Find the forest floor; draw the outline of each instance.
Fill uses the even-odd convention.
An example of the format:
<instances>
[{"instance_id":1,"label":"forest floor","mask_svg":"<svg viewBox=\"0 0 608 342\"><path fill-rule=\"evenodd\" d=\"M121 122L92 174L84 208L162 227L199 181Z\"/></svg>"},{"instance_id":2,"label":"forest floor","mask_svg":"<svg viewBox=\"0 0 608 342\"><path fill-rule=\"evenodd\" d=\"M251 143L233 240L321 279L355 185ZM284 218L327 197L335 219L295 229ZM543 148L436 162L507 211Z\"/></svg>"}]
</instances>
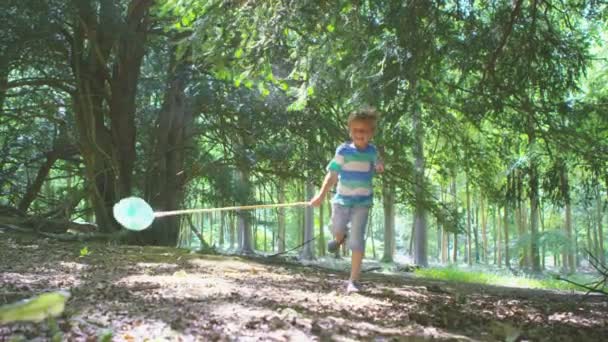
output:
<instances>
[{"instance_id":1,"label":"forest floor","mask_svg":"<svg viewBox=\"0 0 608 342\"><path fill-rule=\"evenodd\" d=\"M282 341L287 340L393 340L416 341L428 340L599 341L608 337L608 298L598 296L583 297L581 293L523 289L458 283L416 278L408 274L392 275L365 273L363 281L365 292L347 295L344 290L345 273L323 270L316 268L262 262L246 258L198 254L171 248L124 246L87 243L88 253L81 253L84 243L62 242L0 231L0 305L31 297L44 292L62 289L72 293L64 312L56 321L65 341L96 341L102 336L115 341L260 340ZM12 323L0 327L0 342L16 337L29 341L50 339L50 324L44 323Z\"/></svg>"}]
</instances>

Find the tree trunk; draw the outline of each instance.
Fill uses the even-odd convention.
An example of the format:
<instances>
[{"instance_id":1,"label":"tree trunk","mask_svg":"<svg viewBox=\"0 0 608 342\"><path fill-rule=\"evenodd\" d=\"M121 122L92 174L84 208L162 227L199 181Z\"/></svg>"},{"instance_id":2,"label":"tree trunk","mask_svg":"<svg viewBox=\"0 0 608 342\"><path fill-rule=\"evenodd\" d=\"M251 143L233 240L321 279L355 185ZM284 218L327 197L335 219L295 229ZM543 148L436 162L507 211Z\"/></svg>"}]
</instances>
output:
<instances>
[{"instance_id":1,"label":"tree trunk","mask_svg":"<svg viewBox=\"0 0 608 342\"><path fill-rule=\"evenodd\" d=\"M372 254L373 259L375 260L377 259L376 252L374 234L374 227L373 212L373 208L372 206L369 210L369 217L368 221L369 233L366 235L369 236L371 240Z\"/></svg>"},{"instance_id":2,"label":"tree trunk","mask_svg":"<svg viewBox=\"0 0 608 342\"><path fill-rule=\"evenodd\" d=\"M223 248L223 247L225 243L225 221L226 213L227 212L223 211L221 212L220 213L220 219L219 238L219 246Z\"/></svg>"},{"instance_id":3,"label":"tree trunk","mask_svg":"<svg viewBox=\"0 0 608 342\"><path fill-rule=\"evenodd\" d=\"M529 160L529 185L530 191L529 195L530 205L530 213L531 253L532 271L536 273L540 273L541 269L539 247L539 235L538 231L539 219L539 187L538 164L535 157L531 157ZM534 127L531 119L530 118L528 137L529 146L534 146L536 143L536 137Z\"/></svg>"},{"instance_id":4,"label":"tree trunk","mask_svg":"<svg viewBox=\"0 0 608 342\"><path fill-rule=\"evenodd\" d=\"M251 211L243 211L239 210L237 213L237 223L240 235L241 241L239 248L239 252L246 255L254 253L252 242ZM238 172L238 179L243 191L243 197L239 204L244 206L251 199L250 190L250 181L249 170L247 162L241 162L240 168Z\"/></svg>"},{"instance_id":5,"label":"tree trunk","mask_svg":"<svg viewBox=\"0 0 608 342\"><path fill-rule=\"evenodd\" d=\"M159 114L154 132L154 153L153 161L147 170L146 181L145 197L155 210L178 210L183 201L184 189L186 182L186 175L183 171L186 155L185 151L192 143L190 131L194 120L191 106L185 92L190 76L190 66L186 64L172 61L170 70L175 70L170 74L164 102ZM130 239L131 243L140 243L150 245L158 245L175 246L178 238L180 216L170 216L159 220L155 220L150 228L140 232L131 234Z\"/></svg>"},{"instance_id":6,"label":"tree trunk","mask_svg":"<svg viewBox=\"0 0 608 342\"><path fill-rule=\"evenodd\" d=\"M502 267L502 250L501 237L500 212L500 206L496 205L493 216L494 225L495 257L495 263L499 268Z\"/></svg>"},{"instance_id":7,"label":"tree trunk","mask_svg":"<svg viewBox=\"0 0 608 342\"><path fill-rule=\"evenodd\" d=\"M77 153L77 148L72 145L62 145L54 147L52 151L45 153L45 160L38 170L37 175L33 182L28 186L24 195L18 205L18 209L23 212L27 212L31 204L36 198L42 187L42 186L56 161L63 158L67 158Z\"/></svg>"},{"instance_id":8,"label":"tree trunk","mask_svg":"<svg viewBox=\"0 0 608 342\"><path fill-rule=\"evenodd\" d=\"M319 209L319 235L318 252L320 256L325 256L326 254L325 249L326 241L325 243L324 224L324 213L325 201L322 201L320 206Z\"/></svg>"},{"instance_id":9,"label":"tree trunk","mask_svg":"<svg viewBox=\"0 0 608 342\"><path fill-rule=\"evenodd\" d=\"M97 223L101 231L110 232L118 230L118 225L111 215L111 208L117 200L131 194L132 180L132 173L136 158L135 147L135 105L137 85L149 30L149 9L153 5L152 1L141 2L132 0L128 5L126 18L121 18L122 9L116 2L102 1L96 9L91 2L81 1L76 4L76 22L71 25L74 29L71 51L71 64L77 90L73 95L74 114L86 176ZM171 222L173 239L168 240L175 246L178 226L172 218L161 222Z\"/></svg>"},{"instance_id":10,"label":"tree trunk","mask_svg":"<svg viewBox=\"0 0 608 342\"><path fill-rule=\"evenodd\" d=\"M503 221L504 237L505 265L509 270L511 266L510 263L509 242L508 216L508 206L506 202L503 209L503 213L504 223Z\"/></svg>"},{"instance_id":11,"label":"tree trunk","mask_svg":"<svg viewBox=\"0 0 608 342\"><path fill-rule=\"evenodd\" d=\"M596 258L603 263L605 259L604 239L603 228L603 207L602 203L601 190L599 185L597 185L596 207L597 223L597 228L599 244Z\"/></svg>"},{"instance_id":12,"label":"tree trunk","mask_svg":"<svg viewBox=\"0 0 608 342\"><path fill-rule=\"evenodd\" d=\"M466 243L466 256L468 265L472 267L472 247L471 224L471 210L469 182L468 175L468 170L465 174L465 182L466 204L467 225L466 238L467 236Z\"/></svg>"},{"instance_id":13,"label":"tree trunk","mask_svg":"<svg viewBox=\"0 0 608 342\"><path fill-rule=\"evenodd\" d=\"M480 263L479 242L479 208L476 203L475 208L475 218L474 231L475 251L475 259L476 263Z\"/></svg>"},{"instance_id":14,"label":"tree trunk","mask_svg":"<svg viewBox=\"0 0 608 342\"><path fill-rule=\"evenodd\" d=\"M234 250L235 246L235 229L236 231L235 222L235 216L232 212L229 217L230 223L230 230L229 235L230 249L233 250Z\"/></svg>"},{"instance_id":15,"label":"tree trunk","mask_svg":"<svg viewBox=\"0 0 608 342\"><path fill-rule=\"evenodd\" d=\"M285 208L281 206L278 210L278 252L281 253L285 252L285 230L286 226L285 215ZM279 203L285 203L285 183L283 179L279 179L278 188L278 199Z\"/></svg>"},{"instance_id":16,"label":"tree trunk","mask_svg":"<svg viewBox=\"0 0 608 342\"><path fill-rule=\"evenodd\" d=\"M305 209L304 238L303 236L304 241L303 242L304 244L300 254L300 259L307 260L314 260L314 240L312 240L314 236L314 208L311 206L307 206ZM314 185L310 182L306 182L306 199L311 200L314 195Z\"/></svg>"},{"instance_id":17,"label":"tree trunk","mask_svg":"<svg viewBox=\"0 0 608 342\"><path fill-rule=\"evenodd\" d=\"M562 193L564 197L565 209L565 227L564 227L568 243L564 248L563 252L562 261L563 271L567 273L576 271L574 255L572 249L574 243L573 238L571 216L572 218L571 209L571 204L569 180L567 165L562 160L561 175L561 179Z\"/></svg>"},{"instance_id":18,"label":"tree trunk","mask_svg":"<svg viewBox=\"0 0 608 342\"><path fill-rule=\"evenodd\" d=\"M481 217L482 223L481 221L482 233L482 256L483 262L487 264L488 262L488 249L487 226L487 215L485 205L485 198L482 194L481 199L481 211L482 219Z\"/></svg>"},{"instance_id":19,"label":"tree trunk","mask_svg":"<svg viewBox=\"0 0 608 342\"><path fill-rule=\"evenodd\" d=\"M394 192L386 178L384 178L382 184L383 207L384 213L384 248L382 260L384 262L393 262L395 247L395 207L395 196Z\"/></svg>"},{"instance_id":20,"label":"tree trunk","mask_svg":"<svg viewBox=\"0 0 608 342\"><path fill-rule=\"evenodd\" d=\"M456 176L455 172L453 172L451 186L451 192L453 200L456 205L458 204L457 197L456 180ZM454 234L453 251L453 263L457 265L458 247L458 234L455 230Z\"/></svg>"},{"instance_id":21,"label":"tree trunk","mask_svg":"<svg viewBox=\"0 0 608 342\"><path fill-rule=\"evenodd\" d=\"M414 141L413 148L413 153L415 160L415 208L414 217L415 227L414 250L414 263L426 268L428 265L428 257L427 220L427 216L425 202L425 182L424 129L422 119L422 114L417 104L414 104L414 108L412 118ZM412 89L416 89L415 81L413 82Z\"/></svg>"}]
</instances>

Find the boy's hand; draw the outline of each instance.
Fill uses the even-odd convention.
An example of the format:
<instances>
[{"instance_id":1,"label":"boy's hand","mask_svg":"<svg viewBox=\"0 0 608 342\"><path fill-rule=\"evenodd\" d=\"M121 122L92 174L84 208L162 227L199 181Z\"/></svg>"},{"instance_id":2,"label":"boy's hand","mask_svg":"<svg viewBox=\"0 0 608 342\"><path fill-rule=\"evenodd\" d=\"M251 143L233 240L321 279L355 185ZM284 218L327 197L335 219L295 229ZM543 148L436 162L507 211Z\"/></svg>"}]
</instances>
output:
<instances>
[{"instance_id":1,"label":"boy's hand","mask_svg":"<svg viewBox=\"0 0 608 342\"><path fill-rule=\"evenodd\" d=\"M309 203L309 205L314 207L318 207L321 205L324 196L320 194L318 194L312 198Z\"/></svg>"},{"instance_id":2,"label":"boy's hand","mask_svg":"<svg viewBox=\"0 0 608 342\"><path fill-rule=\"evenodd\" d=\"M375 171L378 173L383 173L384 171L384 164L381 162L380 162L375 165Z\"/></svg>"}]
</instances>

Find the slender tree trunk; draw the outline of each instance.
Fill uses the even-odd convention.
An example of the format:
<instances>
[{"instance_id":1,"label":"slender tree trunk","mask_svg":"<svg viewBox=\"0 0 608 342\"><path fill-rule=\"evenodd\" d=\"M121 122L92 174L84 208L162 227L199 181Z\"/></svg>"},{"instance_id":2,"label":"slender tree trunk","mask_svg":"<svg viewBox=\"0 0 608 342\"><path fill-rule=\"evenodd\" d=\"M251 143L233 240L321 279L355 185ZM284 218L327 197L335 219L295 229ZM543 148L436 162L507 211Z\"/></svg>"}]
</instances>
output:
<instances>
[{"instance_id":1,"label":"slender tree trunk","mask_svg":"<svg viewBox=\"0 0 608 342\"><path fill-rule=\"evenodd\" d=\"M300 259L306 260L310 260L314 259L314 241L312 240L314 235L314 208L308 205L305 209L304 237L304 245L301 251L300 255ZM306 182L306 199L311 200L314 195L314 185L310 182Z\"/></svg>"},{"instance_id":2,"label":"slender tree trunk","mask_svg":"<svg viewBox=\"0 0 608 342\"><path fill-rule=\"evenodd\" d=\"M382 184L383 207L384 213L384 248L382 260L384 262L393 262L393 258L395 249L395 208L394 210L395 202L395 193L385 177Z\"/></svg>"},{"instance_id":3,"label":"slender tree trunk","mask_svg":"<svg viewBox=\"0 0 608 342\"><path fill-rule=\"evenodd\" d=\"M31 204L36 198L41 189L53 166L58 159L67 157L76 154L77 150L75 146L67 145L63 145L59 146L55 146L51 151L45 153L45 161L40 167L34 180L27 188L25 193L18 205L18 209L23 212L26 212L29 208Z\"/></svg>"},{"instance_id":4,"label":"slender tree trunk","mask_svg":"<svg viewBox=\"0 0 608 342\"><path fill-rule=\"evenodd\" d=\"M369 232L367 236L371 239L372 255L373 259L375 260L377 259L375 246L374 233L374 227L373 212L373 208L372 206L369 210L369 215L368 224Z\"/></svg>"},{"instance_id":5,"label":"slender tree trunk","mask_svg":"<svg viewBox=\"0 0 608 342\"><path fill-rule=\"evenodd\" d=\"M543 235L545 230L544 215L544 210L542 202L539 201L539 216L541 231ZM541 257L540 255L541 263L541 268L544 272L546 264L545 266L546 249L544 245L541 245Z\"/></svg>"},{"instance_id":6,"label":"slender tree trunk","mask_svg":"<svg viewBox=\"0 0 608 342\"><path fill-rule=\"evenodd\" d=\"M596 190L597 190L596 203L597 226L598 238L599 242L597 254L597 258L600 262L604 262L605 258L604 239L603 228L603 211L601 191L599 184L598 183Z\"/></svg>"},{"instance_id":7,"label":"slender tree trunk","mask_svg":"<svg viewBox=\"0 0 608 342\"><path fill-rule=\"evenodd\" d=\"M281 253L285 252L285 230L286 226L285 215L285 208L281 206L278 210L278 252ZM278 188L278 197L279 203L285 203L285 183L283 179L279 179Z\"/></svg>"},{"instance_id":8,"label":"slender tree trunk","mask_svg":"<svg viewBox=\"0 0 608 342\"><path fill-rule=\"evenodd\" d=\"M500 209L500 205L496 205L493 216L495 233L495 263L499 268L502 267L502 257L501 228Z\"/></svg>"},{"instance_id":9,"label":"slender tree trunk","mask_svg":"<svg viewBox=\"0 0 608 342\"><path fill-rule=\"evenodd\" d=\"M480 263L480 254L479 249L480 251L479 244L479 205L478 207L476 203L475 208L475 221L474 230L475 250L475 259L476 263Z\"/></svg>"},{"instance_id":10,"label":"slender tree trunk","mask_svg":"<svg viewBox=\"0 0 608 342\"><path fill-rule=\"evenodd\" d=\"M465 174L465 184L466 202L467 210L466 208L467 220L467 244L466 249L467 247L466 256L468 265L472 267L472 247L471 224L471 210L469 182L468 175L468 170Z\"/></svg>"},{"instance_id":11,"label":"slender tree trunk","mask_svg":"<svg viewBox=\"0 0 608 342\"><path fill-rule=\"evenodd\" d=\"M539 235L538 231L539 219L539 186L538 163L535 157L531 157L529 160L529 185L530 191L529 195L530 203L530 214L531 252L532 270L536 273L540 273L541 269L539 247ZM534 146L536 143L536 135L533 123L530 114L529 119L529 123L528 140L529 146Z\"/></svg>"},{"instance_id":12,"label":"slender tree trunk","mask_svg":"<svg viewBox=\"0 0 608 342\"><path fill-rule=\"evenodd\" d=\"M423 267L428 267L428 249L427 226L427 216L425 204L425 176L424 137L425 134L422 119L422 113L417 103L415 103L412 118L414 140L413 149L413 153L415 160L415 205L414 220L415 224L414 255L414 263ZM412 88L415 89L417 88L415 80L412 84Z\"/></svg>"},{"instance_id":13,"label":"slender tree trunk","mask_svg":"<svg viewBox=\"0 0 608 342\"><path fill-rule=\"evenodd\" d=\"M230 245L230 249L233 250L234 250L235 246L235 232L236 228L235 226L236 220L235 222L235 217L234 213L232 213L229 215L230 225L229 239Z\"/></svg>"},{"instance_id":14,"label":"slender tree trunk","mask_svg":"<svg viewBox=\"0 0 608 342\"><path fill-rule=\"evenodd\" d=\"M225 225L226 213L227 212L223 211L221 212L220 213L220 221L219 240L219 244L223 249L223 247L225 243Z\"/></svg>"},{"instance_id":15,"label":"slender tree trunk","mask_svg":"<svg viewBox=\"0 0 608 342\"><path fill-rule=\"evenodd\" d=\"M575 272L576 269L574 255L572 249L574 243L572 231L571 208L571 204L569 180L567 165L562 160L561 175L561 180L562 192L564 197L565 207L565 231L569 244L564 248L562 260L562 265L565 272Z\"/></svg>"},{"instance_id":16,"label":"slender tree trunk","mask_svg":"<svg viewBox=\"0 0 608 342\"><path fill-rule=\"evenodd\" d=\"M325 256L326 254L325 249L326 241L325 243L324 224L324 213L325 201L322 201L320 206L319 207L319 235L318 252L320 256Z\"/></svg>"},{"instance_id":17,"label":"slender tree trunk","mask_svg":"<svg viewBox=\"0 0 608 342\"><path fill-rule=\"evenodd\" d=\"M508 217L508 206L505 202L505 205L503 211L504 222L503 227L504 232L505 258L505 266L510 269L511 265L510 264L509 241Z\"/></svg>"},{"instance_id":18,"label":"slender tree trunk","mask_svg":"<svg viewBox=\"0 0 608 342\"><path fill-rule=\"evenodd\" d=\"M481 217L482 223L481 221L482 233L482 250L483 262L487 264L488 262L488 249L487 226L487 215L485 205L485 198L482 194L481 199L481 213L482 219Z\"/></svg>"},{"instance_id":19,"label":"slender tree trunk","mask_svg":"<svg viewBox=\"0 0 608 342\"><path fill-rule=\"evenodd\" d=\"M456 177L456 173L453 171L451 186L451 192L453 200L456 205L458 204L457 198ZM457 263L458 249L458 234L455 230L454 234L453 243L453 263L455 264Z\"/></svg>"},{"instance_id":20,"label":"slender tree trunk","mask_svg":"<svg viewBox=\"0 0 608 342\"><path fill-rule=\"evenodd\" d=\"M245 254L254 254L252 239L251 213L247 211L237 211L238 219L238 224L241 240L240 253ZM244 191L244 197L239 204L243 205L248 202L251 197L250 192L250 179L248 167L242 166L248 164L241 164L240 168L238 172L239 182Z\"/></svg>"}]
</instances>

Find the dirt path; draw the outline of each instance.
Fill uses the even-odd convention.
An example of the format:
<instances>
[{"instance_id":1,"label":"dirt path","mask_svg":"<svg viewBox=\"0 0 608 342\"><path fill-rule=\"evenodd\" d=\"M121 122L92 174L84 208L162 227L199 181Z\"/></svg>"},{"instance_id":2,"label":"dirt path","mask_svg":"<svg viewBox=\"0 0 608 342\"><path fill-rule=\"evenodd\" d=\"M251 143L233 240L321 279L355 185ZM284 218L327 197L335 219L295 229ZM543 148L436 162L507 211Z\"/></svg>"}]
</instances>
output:
<instances>
[{"instance_id":1,"label":"dirt path","mask_svg":"<svg viewBox=\"0 0 608 342\"><path fill-rule=\"evenodd\" d=\"M88 243L89 255L80 258L81 243L66 243L0 233L0 305L47 291L68 288L72 294L64 316L58 321L64 339L71 341L94 341L105 333L111 332L113 341L170 340L174 341L209 340L407 340L487 340L600 341L608 336L608 301L599 297L590 297L583 301L581 295L446 283L398 276L366 275L364 294L346 295L342 292L344 275L307 268L264 264L240 258L191 254L186 251L166 248L113 246ZM18 334L25 340L49 340L47 325L23 323L0 326L0 342Z\"/></svg>"}]
</instances>

